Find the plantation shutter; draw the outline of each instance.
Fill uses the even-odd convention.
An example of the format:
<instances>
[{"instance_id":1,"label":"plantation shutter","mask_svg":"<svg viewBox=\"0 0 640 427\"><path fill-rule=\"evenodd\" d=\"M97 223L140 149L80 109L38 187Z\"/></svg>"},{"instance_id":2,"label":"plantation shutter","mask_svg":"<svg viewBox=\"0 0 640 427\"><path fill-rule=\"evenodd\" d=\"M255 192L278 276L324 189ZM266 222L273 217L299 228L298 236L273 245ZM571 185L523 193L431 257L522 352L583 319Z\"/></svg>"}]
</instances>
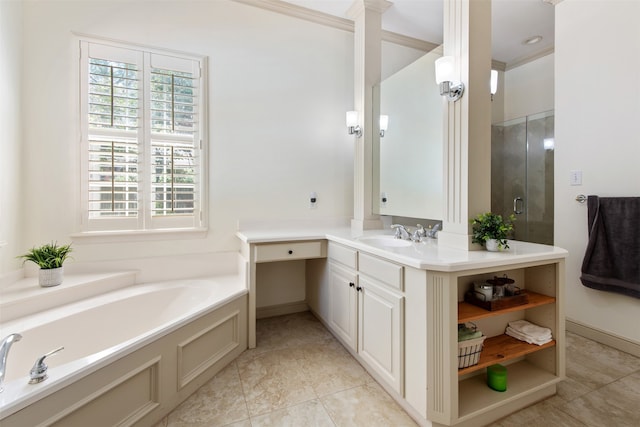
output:
<instances>
[{"instance_id":1,"label":"plantation shutter","mask_svg":"<svg viewBox=\"0 0 640 427\"><path fill-rule=\"evenodd\" d=\"M151 54L148 71L149 91L150 137L150 157L151 180L149 213L154 227L163 228L167 222L184 226L191 226L199 209L199 182L200 168L198 151L200 138L199 131L199 78L200 70L198 62L166 55Z\"/></svg>"},{"instance_id":2,"label":"plantation shutter","mask_svg":"<svg viewBox=\"0 0 640 427\"><path fill-rule=\"evenodd\" d=\"M201 63L197 60L92 42L82 41L81 46L81 124L83 140L83 170L82 193L84 229L90 231L136 230L174 228L194 228L200 226L202 181L201 152Z\"/></svg>"},{"instance_id":3,"label":"plantation shutter","mask_svg":"<svg viewBox=\"0 0 640 427\"><path fill-rule=\"evenodd\" d=\"M139 209L142 189L139 164L143 153L143 143L142 139L143 101L142 79L143 57L138 51L93 43L84 43L82 64L87 76L83 83L83 115L86 119L83 128L85 144L85 167L86 178L83 182L87 224L90 230L132 230L140 228L142 221Z\"/></svg>"}]
</instances>

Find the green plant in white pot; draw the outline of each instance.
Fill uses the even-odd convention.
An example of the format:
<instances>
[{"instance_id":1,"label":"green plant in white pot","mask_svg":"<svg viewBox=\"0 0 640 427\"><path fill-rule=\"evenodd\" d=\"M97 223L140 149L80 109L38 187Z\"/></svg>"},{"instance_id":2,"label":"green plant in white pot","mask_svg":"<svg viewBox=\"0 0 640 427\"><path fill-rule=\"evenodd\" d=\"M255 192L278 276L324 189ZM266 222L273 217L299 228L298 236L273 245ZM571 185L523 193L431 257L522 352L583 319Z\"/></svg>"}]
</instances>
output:
<instances>
[{"instance_id":1,"label":"green plant in white pot","mask_svg":"<svg viewBox=\"0 0 640 427\"><path fill-rule=\"evenodd\" d=\"M43 287L49 287L58 285L62 283L64 271L63 264L72 250L70 244L58 246L57 243L51 243L30 249L29 251L17 258L23 258L23 263L29 261L33 262L40 267L39 276L39 284Z\"/></svg>"},{"instance_id":2,"label":"green plant in white pot","mask_svg":"<svg viewBox=\"0 0 640 427\"><path fill-rule=\"evenodd\" d=\"M472 221L472 242L482 244L490 251L497 251L509 248L507 239L513 228L513 223L516 219L514 215L510 215L506 220L501 215L488 212L476 216Z\"/></svg>"}]
</instances>

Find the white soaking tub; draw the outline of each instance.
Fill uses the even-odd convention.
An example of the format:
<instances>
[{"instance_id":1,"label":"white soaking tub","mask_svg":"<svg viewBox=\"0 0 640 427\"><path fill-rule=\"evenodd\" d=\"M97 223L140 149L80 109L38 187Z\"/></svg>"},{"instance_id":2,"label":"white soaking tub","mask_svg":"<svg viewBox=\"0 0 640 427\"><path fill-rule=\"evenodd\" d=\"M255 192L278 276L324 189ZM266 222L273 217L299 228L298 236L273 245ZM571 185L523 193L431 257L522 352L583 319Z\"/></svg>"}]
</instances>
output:
<instances>
[{"instance_id":1,"label":"white soaking tub","mask_svg":"<svg viewBox=\"0 0 640 427\"><path fill-rule=\"evenodd\" d=\"M0 422L3 426L52 424L79 425L91 420L90 425L97 425L95 420L103 420L105 425L155 422L246 348L246 321L247 289L243 279L236 275L229 275L131 286L6 322L0 325L0 338L16 332L23 337L11 347L7 360L4 390L0 395ZM37 358L58 347L65 347L62 351L45 359L49 378L43 382L35 385L28 384L30 370Z\"/></svg>"}]
</instances>

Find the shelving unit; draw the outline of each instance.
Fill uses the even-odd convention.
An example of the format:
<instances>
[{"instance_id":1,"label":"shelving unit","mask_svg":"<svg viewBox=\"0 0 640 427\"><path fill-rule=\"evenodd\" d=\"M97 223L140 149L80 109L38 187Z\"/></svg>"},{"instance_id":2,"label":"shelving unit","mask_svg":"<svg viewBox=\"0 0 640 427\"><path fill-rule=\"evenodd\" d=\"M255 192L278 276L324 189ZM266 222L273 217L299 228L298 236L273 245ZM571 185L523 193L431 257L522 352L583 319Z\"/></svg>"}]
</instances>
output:
<instances>
[{"instance_id":1,"label":"shelving unit","mask_svg":"<svg viewBox=\"0 0 640 427\"><path fill-rule=\"evenodd\" d=\"M557 384L564 377L564 318L562 300L564 281L564 259L550 259L496 268L484 268L455 272L434 274L429 281L427 299L432 299L430 320L432 324L429 346L433 346L432 357L436 358L428 366L428 393L428 419L440 425L472 426L488 424L512 412L555 393ZM489 310L463 301L464 295L474 282L505 275L514 278L519 287L528 294L528 303L495 310ZM463 369L457 369L457 323L476 322L481 330L487 335L478 363ZM524 342L503 334L508 322L515 319L525 319L537 325L551 329L554 340L541 346ZM486 367L498 363L507 366L507 392L498 392L489 388L486 383ZM443 359L436 359L439 352L449 354ZM448 306L454 313L442 308Z\"/></svg>"},{"instance_id":2,"label":"shelving unit","mask_svg":"<svg viewBox=\"0 0 640 427\"><path fill-rule=\"evenodd\" d=\"M513 359L557 345L555 340L540 346L523 342L507 335L501 335L488 338L484 341L484 346L478 364L457 370L459 376L483 369L491 365L498 363L503 363ZM477 306L464 302L458 303L458 322L463 323L490 317L497 316L512 312L520 311L548 304L555 303L556 298L533 292L527 292L529 303L493 311L489 311Z\"/></svg>"}]
</instances>

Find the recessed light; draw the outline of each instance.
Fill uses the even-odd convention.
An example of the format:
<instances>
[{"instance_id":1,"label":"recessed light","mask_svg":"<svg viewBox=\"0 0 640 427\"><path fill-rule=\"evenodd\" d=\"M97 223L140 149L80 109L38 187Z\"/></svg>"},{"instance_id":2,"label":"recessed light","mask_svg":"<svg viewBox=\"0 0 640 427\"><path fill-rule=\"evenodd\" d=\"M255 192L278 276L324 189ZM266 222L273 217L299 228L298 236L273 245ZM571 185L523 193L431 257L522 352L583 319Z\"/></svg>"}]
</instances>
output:
<instances>
[{"instance_id":1,"label":"recessed light","mask_svg":"<svg viewBox=\"0 0 640 427\"><path fill-rule=\"evenodd\" d=\"M523 44L528 45L536 44L536 43L540 42L543 38L544 37L537 35L539 36L533 36L524 40L523 43Z\"/></svg>"}]
</instances>

